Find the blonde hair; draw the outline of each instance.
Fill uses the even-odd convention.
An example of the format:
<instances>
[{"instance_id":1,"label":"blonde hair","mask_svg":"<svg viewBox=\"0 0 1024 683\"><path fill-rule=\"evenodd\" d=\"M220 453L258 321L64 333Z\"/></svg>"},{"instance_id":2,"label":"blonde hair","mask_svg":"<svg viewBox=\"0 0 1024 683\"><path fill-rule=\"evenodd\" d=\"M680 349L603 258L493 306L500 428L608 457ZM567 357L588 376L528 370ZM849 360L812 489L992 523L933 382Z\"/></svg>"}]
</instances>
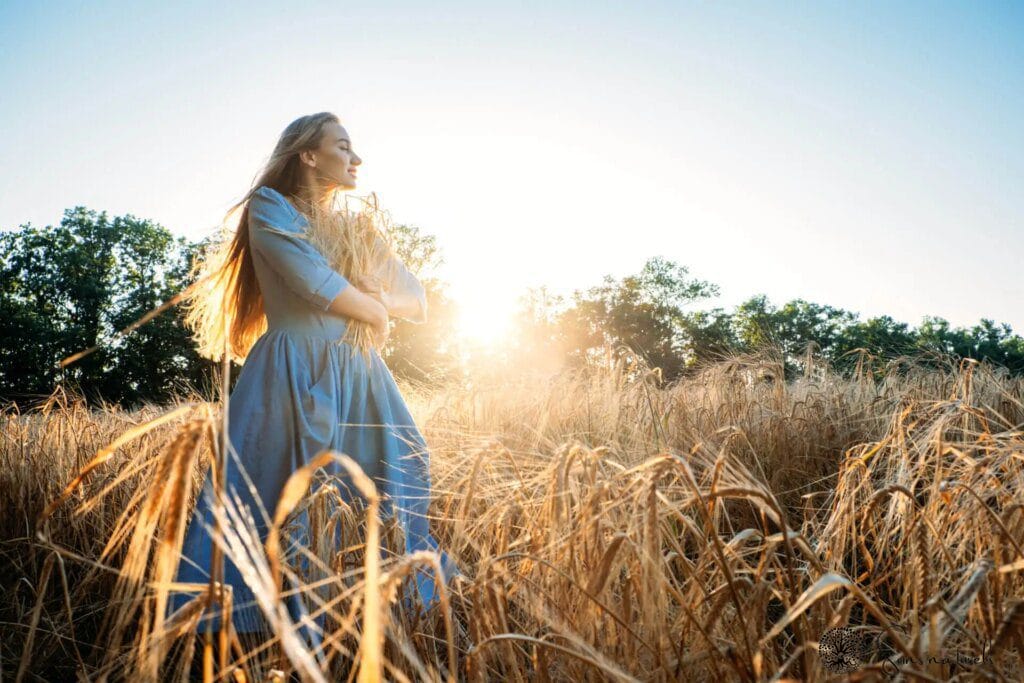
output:
<instances>
[{"instance_id":1,"label":"blonde hair","mask_svg":"<svg viewBox=\"0 0 1024 683\"><path fill-rule=\"evenodd\" d=\"M303 189L299 153L319 147L325 124L340 122L337 116L327 111L297 118L284 129L268 161L245 196L228 211L221 226L220 237L199 255L191 271L197 280L183 307L185 311L184 324L192 331L199 355L221 362L225 351L234 362L243 363L254 342L268 329L262 296L254 270L248 231L249 201L259 187L266 186L287 197L298 197ZM337 237L351 232L351 226L366 229L365 220L351 223L346 220L323 221L320 214L314 211L310 217L310 241L322 248L325 243L352 245L352 239L335 239L325 233L350 228ZM351 251L343 264L327 255L333 266L350 279L357 267L360 272L370 272L390 251L374 248L372 253L353 260ZM360 320L354 325L345 339L357 338L364 347L370 338ZM236 214L238 219L232 235L230 226ZM371 233L380 233L371 226Z\"/></svg>"}]
</instances>

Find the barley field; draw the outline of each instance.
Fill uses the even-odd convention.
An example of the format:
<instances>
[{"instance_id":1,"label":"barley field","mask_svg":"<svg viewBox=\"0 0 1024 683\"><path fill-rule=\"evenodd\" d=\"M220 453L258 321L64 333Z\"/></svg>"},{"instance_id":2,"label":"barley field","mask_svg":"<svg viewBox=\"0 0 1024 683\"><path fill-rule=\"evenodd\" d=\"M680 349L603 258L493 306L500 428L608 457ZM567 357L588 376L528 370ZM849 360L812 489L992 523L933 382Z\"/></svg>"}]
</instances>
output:
<instances>
[{"instance_id":1,"label":"barley field","mask_svg":"<svg viewBox=\"0 0 1024 683\"><path fill-rule=\"evenodd\" d=\"M378 517L372 483L353 474L366 499L344 500L328 480L310 496L317 465L345 455L329 453L294 475L274 514L273 531L265 544L228 511L222 529L224 549L261 587L260 602L275 630L264 638L196 635L197 618L205 605L230 605L230 592L197 585L195 600L167 619L162 617L179 544L204 471L220 453L222 405L191 396L172 406L92 411L59 392L36 414L5 413L0 453L0 679L24 681L102 680L341 681L535 681L1024 680L1024 381L988 364L863 359L855 376L843 379L819 362L790 382L769 355L731 358L668 387L640 363L628 360L551 377L505 369L477 370L469 383L445 388L401 387L431 448L433 532L466 571L431 612L409 612L395 596L414 571L437 571L435 555L401 556L398 526ZM317 649L299 636L280 605L282 593L296 590L329 624ZM302 549L287 545L289 523L307 511L314 541Z\"/></svg>"}]
</instances>

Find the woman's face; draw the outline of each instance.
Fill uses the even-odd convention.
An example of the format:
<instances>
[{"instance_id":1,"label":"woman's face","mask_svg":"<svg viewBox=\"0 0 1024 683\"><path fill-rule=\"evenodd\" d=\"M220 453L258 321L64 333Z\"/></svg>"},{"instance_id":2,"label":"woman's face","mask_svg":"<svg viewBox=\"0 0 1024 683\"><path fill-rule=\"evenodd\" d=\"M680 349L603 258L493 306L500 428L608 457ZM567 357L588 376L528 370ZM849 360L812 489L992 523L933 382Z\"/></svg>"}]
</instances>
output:
<instances>
[{"instance_id":1,"label":"woman's face","mask_svg":"<svg viewBox=\"0 0 1024 683\"><path fill-rule=\"evenodd\" d=\"M319 180L322 184L332 188L339 187L353 190L356 186L356 167L362 163L361 158L353 151L351 141L347 132L339 123L329 123L324 126L319 147L313 151L313 157L315 161L315 171Z\"/></svg>"}]
</instances>

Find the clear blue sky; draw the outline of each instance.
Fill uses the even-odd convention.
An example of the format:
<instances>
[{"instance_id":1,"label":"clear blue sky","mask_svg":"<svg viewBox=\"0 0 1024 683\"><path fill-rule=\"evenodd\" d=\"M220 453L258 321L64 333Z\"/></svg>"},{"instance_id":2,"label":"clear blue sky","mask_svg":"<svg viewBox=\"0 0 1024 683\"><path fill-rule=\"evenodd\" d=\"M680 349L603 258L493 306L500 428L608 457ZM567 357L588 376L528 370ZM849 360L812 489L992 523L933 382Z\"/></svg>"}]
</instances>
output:
<instances>
[{"instance_id":1,"label":"clear blue sky","mask_svg":"<svg viewBox=\"0 0 1024 683\"><path fill-rule=\"evenodd\" d=\"M649 256L664 255L721 286L723 308L763 292L777 304L799 297L871 315L888 314L915 325L928 313L964 326L989 316L1024 334L1024 154L1024 3L546 3L367 3L362 8L334 2L302 7L215 3L5 3L0 6L0 131L0 227L57 223L64 208L76 205L151 218L194 240L209 232L229 205L244 193L287 122L302 114L329 109L340 115L364 161L358 192L376 191L393 218L437 235L447 261L441 272L477 327L497 326L525 288L545 284L564 292L637 271Z\"/></svg>"}]
</instances>

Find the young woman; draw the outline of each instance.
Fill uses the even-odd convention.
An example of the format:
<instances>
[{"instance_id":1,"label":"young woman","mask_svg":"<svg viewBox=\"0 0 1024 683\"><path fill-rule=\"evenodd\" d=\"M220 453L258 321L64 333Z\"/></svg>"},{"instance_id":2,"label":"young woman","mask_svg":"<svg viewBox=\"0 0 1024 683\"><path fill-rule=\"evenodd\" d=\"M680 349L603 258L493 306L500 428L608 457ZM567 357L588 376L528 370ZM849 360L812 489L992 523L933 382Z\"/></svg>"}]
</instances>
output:
<instances>
[{"instance_id":1,"label":"young woman","mask_svg":"<svg viewBox=\"0 0 1024 683\"><path fill-rule=\"evenodd\" d=\"M245 361L229 399L228 434L239 461L229 458L225 491L245 503L264 540L267 528L259 504L272 517L283 486L291 474L322 450L332 449L352 457L377 484L384 515L396 514L405 534L407 552L439 549L427 526L430 487L429 460L425 444L390 373L374 348L367 356L342 340L351 321L367 322L378 345L387 337L389 315L424 323L427 309L423 286L390 251L388 275L338 272L309 240L311 222L329 214L336 191L355 188L360 157L354 152L350 136L334 114L320 113L295 119L284 131L254 187L234 209L242 208L237 231L206 268L216 276L207 290L190 303L186 321L195 333L201 355L217 359L226 347L233 359ZM208 474L196 510L186 532L177 582L208 582L212 542L205 526L212 525L212 477ZM225 557L224 582L233 586L233 625L240 634L269 630L254 596L230 557ZM421 600L429 607L437 598L436 585L426 572L417 572L416 585ZM442 551L442 568L447 579L460 573L451 559ZM200 631L220 629L218 613L200 623ZM171 611L193 596L175 592L170 603ZM294 620L304 611L295 595L288 602ZM326 467L341 481L350 481L341 466Z\"/></svg>"}]
</instances>

